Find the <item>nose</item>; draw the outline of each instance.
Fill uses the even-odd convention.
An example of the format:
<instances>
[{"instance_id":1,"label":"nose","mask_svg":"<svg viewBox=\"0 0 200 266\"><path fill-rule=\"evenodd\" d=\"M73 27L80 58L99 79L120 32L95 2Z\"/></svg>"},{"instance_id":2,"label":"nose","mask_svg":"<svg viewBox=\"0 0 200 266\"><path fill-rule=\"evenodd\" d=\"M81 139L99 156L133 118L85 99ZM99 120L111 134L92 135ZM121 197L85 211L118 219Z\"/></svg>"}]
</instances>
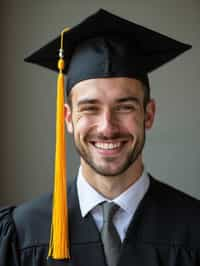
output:
<instances>
[{"instance_id":1,"label":"nose","mask_svg":"<svg viewBox=\"0 0 200 266\"><path fill-rule=\"evenodd\" d=\"M112 137L117 133L119 133L119 124L118 120L116 116L112 111L113 110L105 110L100 117L99 121L98 132L99 133L100 133L106 137Z\"/></svg>"}]
</instances>

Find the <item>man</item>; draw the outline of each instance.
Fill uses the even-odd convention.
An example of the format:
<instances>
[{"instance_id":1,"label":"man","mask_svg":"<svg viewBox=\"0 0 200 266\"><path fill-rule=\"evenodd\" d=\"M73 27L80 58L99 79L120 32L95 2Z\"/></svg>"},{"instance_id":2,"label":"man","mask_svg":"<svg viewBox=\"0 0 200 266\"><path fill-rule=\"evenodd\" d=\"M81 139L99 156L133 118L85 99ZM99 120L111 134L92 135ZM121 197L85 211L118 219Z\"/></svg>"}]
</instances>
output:
<instances>
[{"instance_id":1,"label":"man","mask_svg":"<svg viewBox=\"0 0 200 266\"><path fill-rule=\"evenodd\" d=\"M66 68L65 73L68 73L67 88L68 101L65 105L65 118L68 131L73 134L75 147L80 155L81 165L78 176L68 191L70 259L66 260L62 259L54 260L47 260L50 227L51 209L51 195L47 195L30 203L26 203L16 208L6 208L1 211L0 265L18 265L23 266L50 265L101 266L129 265L148 266L173 266L177 265L186 266L195 266L200 265L200 202L185 194L158 181L147 173L143 161L142 153L145 142L145 136L146 130L152 127L156 110L155 102L150 96L148 73L191 47L113 15L103 10L101 10L67 32L64 38L64 45ZM51 56L58 48L58 38L29 57L28 61L56 70L56 59Z\"/></svg>"}]
</instances>

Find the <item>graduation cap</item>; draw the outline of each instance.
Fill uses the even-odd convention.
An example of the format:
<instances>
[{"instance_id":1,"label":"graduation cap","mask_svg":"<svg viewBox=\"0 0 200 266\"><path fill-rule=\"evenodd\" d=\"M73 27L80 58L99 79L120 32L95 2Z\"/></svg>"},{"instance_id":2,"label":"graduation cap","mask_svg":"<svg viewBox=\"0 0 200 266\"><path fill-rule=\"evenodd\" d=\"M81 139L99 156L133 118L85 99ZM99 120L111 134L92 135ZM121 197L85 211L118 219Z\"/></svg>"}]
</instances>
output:
<instances>
[{"instance_id":1,"label":"graduation cap","mask_svg":"<svg viewBox=\"0 0 200 266\"><path fill-rule=\"evenodd\" d=\"M105 77L131 77L135 78L140 77L147 83L147 74L156 69L190 48L191 46L180 42L124 19L110 13L101 9L76 26L70 29L63 34L63 42L65 67L63 71L68 76L67 83L67 93L69 93L72 87L80 81L92 78ZM55 39L25 59L25 61L43 66L58 72L57 62L59 58L59 53L61 38L60 36Z\"/></svg>"},{"instance_id":2,"label":"graduation cap","mask_svg":"<svg viewBox=\"0 0 200 266\"><path fill-rule=\"evenodd\" d=\"M26 58L25 61L46 67L52 70L59 72L58 80L56 142L55 175L53 209L51 235L49 250L49 257L61 260L70 258L69 250L68 231L68 219L66 195L66 168L65 151L64 106L64 74L67 74L67 94L69 94L75 84L83 80L95 78L124 77L135 78L143 82L149 89L148 73L154 70L173 59L180 54L191 48L191 46L175 40L164 35L141 26L112 14L104 10L100 10L87 18L79 24L70 29L64 29L59 36Z\"/></svg>"}]
</instances>

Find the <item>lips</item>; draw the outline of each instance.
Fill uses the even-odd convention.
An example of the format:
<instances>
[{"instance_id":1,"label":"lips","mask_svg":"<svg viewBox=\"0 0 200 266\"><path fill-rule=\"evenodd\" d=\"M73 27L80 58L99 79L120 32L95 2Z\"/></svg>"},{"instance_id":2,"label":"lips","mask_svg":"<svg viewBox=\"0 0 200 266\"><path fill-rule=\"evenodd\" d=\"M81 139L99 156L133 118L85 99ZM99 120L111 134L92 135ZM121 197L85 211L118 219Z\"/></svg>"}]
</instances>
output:
<instances>
[{"instance_id":1,"label":"lips","mask_svg":"<svg viewBox=\"0 0 200 266\"><path fill-rule=\"evenodd\" d=\"M90 143L95 151L101 155L106 156L116 156L120 154L125 145L126 143L127 145L128 140L124 140L125 139L121 140L100 140L90 141Z\"/></svg>"},{"instance_id":2,"label":"lips","mask_svg":"<svg viewBox=\"0 0 200 266\"><path fill-rule=\"evenodd\" d=\"M95 142L94 145L96 147L103 150L112 150L120 147L121 145L121 143L120 142L114 143L97 142Z\"/></svg>"}]
</instances>

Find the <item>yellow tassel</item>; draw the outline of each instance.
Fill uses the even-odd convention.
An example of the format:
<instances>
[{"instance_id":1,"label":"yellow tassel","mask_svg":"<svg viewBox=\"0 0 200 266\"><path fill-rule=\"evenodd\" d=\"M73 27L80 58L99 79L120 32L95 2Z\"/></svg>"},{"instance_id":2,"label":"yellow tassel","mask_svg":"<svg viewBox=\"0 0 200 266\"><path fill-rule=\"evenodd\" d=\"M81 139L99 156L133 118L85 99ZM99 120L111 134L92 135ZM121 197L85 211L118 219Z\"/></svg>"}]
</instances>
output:
<instances>
[{"instance_id":1,"label":"yellow tassel","mask_svg":"<svg viewBox=\"0 0 200 266\"><path fill-rule=\"evenodd\" d=\"M64 109L64 77L63 73L64 65L64 61L61 57L58 62L58 67L59 71L57 85L57 102L56 125L56 142L55 165L54 188L53 203L53 207L52 220L50 241L49 248L48 256L54 259L70 259L69 248L68 221L67 195L66 166L66 143L65 132Z\"/></svg>"}]
</instances>

